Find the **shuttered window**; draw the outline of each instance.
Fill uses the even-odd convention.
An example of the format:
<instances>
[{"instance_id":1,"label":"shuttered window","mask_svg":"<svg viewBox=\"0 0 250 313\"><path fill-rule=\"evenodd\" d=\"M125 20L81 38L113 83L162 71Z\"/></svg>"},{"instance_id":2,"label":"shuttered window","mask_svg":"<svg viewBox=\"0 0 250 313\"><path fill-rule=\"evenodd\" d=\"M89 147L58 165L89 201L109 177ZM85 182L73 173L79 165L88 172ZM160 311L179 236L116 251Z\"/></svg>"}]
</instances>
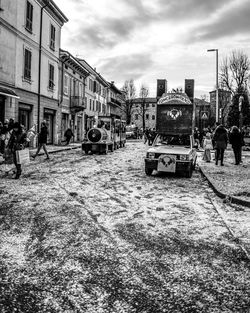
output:
<instances>
[{"instance_id":1,"label":"shuttered window","mask_svg":"<svg viewBox=\"0 0 250 313\"><path fill-rule=\"evenodd\" d=\"M51 24L50 31L50 48L53 50L55 50L55 34L56 30L54 26Z\"/></svg>"},{"instance_id":2,"label":"shuttered window","mask_svg":"<svg viewBox=\"0 0 250 313\"><path fill-rule=\"evenodd\" d=\"M26 11L26 26L25 24L26 29L30 32L32 32L33 15L33 5L28 1L27 0Z\"/></svg>"},{"instance_id":3,"label":"shuttered window","mask_svg":"<svg viewBox=\"0 0 250 313\"><path fill-rule=\"evenodd\" d=\"M25 48L24 55L24 78L28 80L31 80L31 57L32 55L30 50L26 49Z\"/></svg>"},{"instance_id":4,"label":"shuttered window","mask_svg":"<svg viewBox=\"0 0 250 313\"><path fill-rule=\"evenodd\" d=\"M55 85L54 82L54 66L50 64L49 67L49 89L53 90Z\"/></svg>"}]
</instances>

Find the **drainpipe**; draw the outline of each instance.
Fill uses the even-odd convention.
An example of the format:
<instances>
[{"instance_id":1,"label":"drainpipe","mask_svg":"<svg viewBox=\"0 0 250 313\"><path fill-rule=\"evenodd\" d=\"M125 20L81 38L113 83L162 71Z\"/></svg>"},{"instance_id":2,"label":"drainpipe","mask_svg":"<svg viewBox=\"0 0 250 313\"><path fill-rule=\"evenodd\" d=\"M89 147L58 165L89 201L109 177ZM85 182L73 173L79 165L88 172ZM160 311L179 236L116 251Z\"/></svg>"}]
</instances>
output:
<instances>
[{"instance_id":1,"label":"drainpipe","mask_svg":"<svg viewBox=\"0 0 250 313\"><path fill-rule=\"evenodd\" d=\"M38 107L37 130L39 133L40 129L40 113L41 95L41 69L42 45L42 37L43 19L43 10L49 5L49 1L51 0L46 0L44 6L42 6L40 14L40 31L39 48L39 60L38 77Z\"/></svg>"}]
</instances>

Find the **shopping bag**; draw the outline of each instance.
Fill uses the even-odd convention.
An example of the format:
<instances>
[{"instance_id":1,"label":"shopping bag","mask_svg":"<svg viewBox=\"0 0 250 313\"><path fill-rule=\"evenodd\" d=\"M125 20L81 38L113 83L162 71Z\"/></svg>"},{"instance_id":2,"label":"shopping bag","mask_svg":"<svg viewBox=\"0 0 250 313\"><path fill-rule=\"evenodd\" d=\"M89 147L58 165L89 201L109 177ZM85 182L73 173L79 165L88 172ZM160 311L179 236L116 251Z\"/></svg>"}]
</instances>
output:
<instances>
[{"instance_id":1,"label":"shopping bag","mask_svg":"<svg viewBox=\"0 0 250 313\"><path fill-rule=\"evenodd\" d=\"M29 164L30 162L30 158L29 149L25 149L21 150L17 150L16 153L17 164Z\"/></svg>"}]
</instances>

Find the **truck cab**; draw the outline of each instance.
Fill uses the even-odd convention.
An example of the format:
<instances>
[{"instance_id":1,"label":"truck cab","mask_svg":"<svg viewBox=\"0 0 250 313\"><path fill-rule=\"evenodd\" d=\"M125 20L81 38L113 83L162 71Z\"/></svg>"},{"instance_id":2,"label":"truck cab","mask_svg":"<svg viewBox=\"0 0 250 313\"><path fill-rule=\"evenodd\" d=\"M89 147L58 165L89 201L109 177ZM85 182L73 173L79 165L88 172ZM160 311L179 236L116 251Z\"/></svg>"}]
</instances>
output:
<instances>
[{"instance_id":1,"label":"truck cab","mask_svg":"<svg viewBox=\"0 0 250 313\"><path fill-rule=\"evenodd\" d=\"M151 175L154 170L161 172L174 173L183 175L189 178L192 176L193 171L195 167L197 155L196 150L194 147L194 140L192 135L184 134L180 135L176 134L159 134L155 139L151 148L148 149L145 160L145 171L146 175Z\"/></svg>"}]
</instances>

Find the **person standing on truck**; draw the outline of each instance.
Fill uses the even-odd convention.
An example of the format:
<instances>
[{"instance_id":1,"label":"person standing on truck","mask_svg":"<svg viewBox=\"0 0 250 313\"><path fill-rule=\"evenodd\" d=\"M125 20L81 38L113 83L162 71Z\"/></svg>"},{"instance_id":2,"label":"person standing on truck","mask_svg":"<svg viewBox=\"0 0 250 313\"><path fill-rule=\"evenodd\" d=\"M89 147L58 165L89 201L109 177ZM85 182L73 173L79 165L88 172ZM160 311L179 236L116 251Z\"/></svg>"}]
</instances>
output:
<instances>
[{"instance_id":1,"label":"person standing on truck","mask_svg":"<svg viewBox=\"0 0 250 313\"><path fill-rule=\"evenodd\" d=\"M228 139L228 134L226 129L221 123L216 129L213 137L214 143L216 145L214 145L216 152L215 160L215 164L218 165L218 161L220 157L221 162L221 166L224 166L223 162L224 156L224 152L227 147Z\"/></svg>"}]
</instances>

